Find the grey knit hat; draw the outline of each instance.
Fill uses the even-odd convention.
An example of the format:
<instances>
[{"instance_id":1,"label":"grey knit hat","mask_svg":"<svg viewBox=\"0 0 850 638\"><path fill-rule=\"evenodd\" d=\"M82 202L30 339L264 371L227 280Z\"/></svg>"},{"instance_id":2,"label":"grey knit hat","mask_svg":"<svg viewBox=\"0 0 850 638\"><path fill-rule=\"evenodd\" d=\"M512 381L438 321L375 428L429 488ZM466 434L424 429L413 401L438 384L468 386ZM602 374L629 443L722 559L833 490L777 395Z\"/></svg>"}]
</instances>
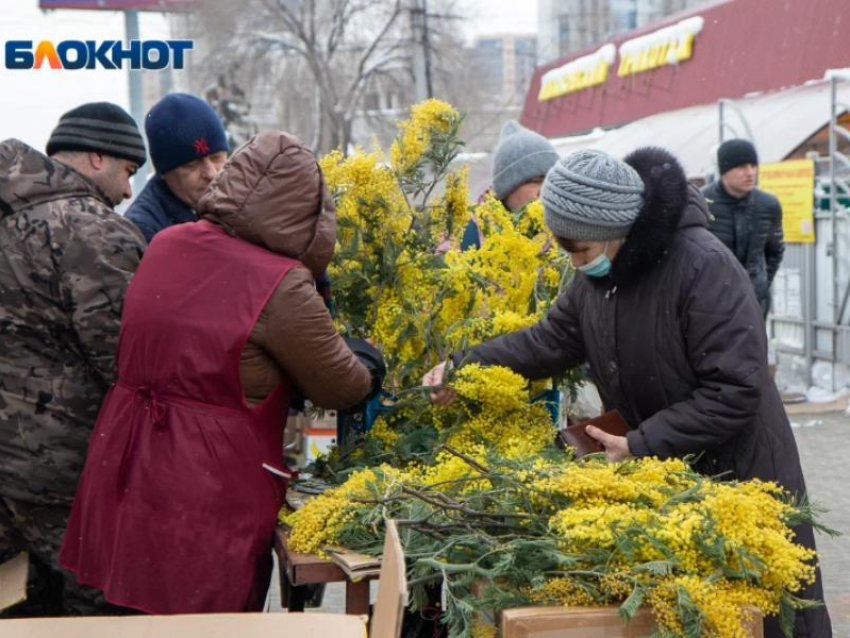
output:
<instances>
[{"instance_id":1,"label":"grey knit hat","mask_svg":"<svg viewBox=\"0 0 850 638\"><path fill-rule=\"evenodd\" d=\"M601 151L587 150L576 152L559 161L547 174L541 192L545 223L556 236L568 239L588 241L603 241L625 237L638 216L644 204L644 185L638 173L629 165Z\"/></svg>"},{"instance_id":2,"label":"grey knit hat","mask_svg":"<svg viewBox=\"0 0 850 638\"><path fill-rule=\"evenodd\" d=\"M518 187L527 182L544 177L551 167L558 161L559 157L553 145L544 137L522 126L513 119L504 124L493 158L493 189L497 198L503 201Z\"/></svg>"}]
</instances>

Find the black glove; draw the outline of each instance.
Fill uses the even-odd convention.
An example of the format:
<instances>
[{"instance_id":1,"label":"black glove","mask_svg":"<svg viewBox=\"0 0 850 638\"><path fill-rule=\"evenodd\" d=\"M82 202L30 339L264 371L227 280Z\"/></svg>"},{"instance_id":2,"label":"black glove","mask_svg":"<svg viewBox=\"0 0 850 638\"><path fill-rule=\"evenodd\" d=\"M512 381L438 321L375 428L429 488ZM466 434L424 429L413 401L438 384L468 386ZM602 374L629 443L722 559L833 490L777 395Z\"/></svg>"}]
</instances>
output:
<instances>
[{"instance_id":1,"label":"black glove","mask_svg":"<svg viewBox=\"0 0 850 638\"><path fill-rule=\"evenodd\" d=\"M351 351L357 356L359 360L369 371L372 376L372 389L368 397L365 397L367 401L375 396L380 392L386 372L386 366L382 355L379 350L365 340L346 337L344 340Z\"/></svg>"},{"instance_id":2,"label":"black glove","mask_svg":"<svg viewBox=\"0 0 850 638\"><path fill-rule=\"evenodd\" d=\"M326 306L331 313L332 316L336 316L332 293L332 282L326 270L320 276L315 279L316 290L322 298Z\"/></svg>"}]
</instances>

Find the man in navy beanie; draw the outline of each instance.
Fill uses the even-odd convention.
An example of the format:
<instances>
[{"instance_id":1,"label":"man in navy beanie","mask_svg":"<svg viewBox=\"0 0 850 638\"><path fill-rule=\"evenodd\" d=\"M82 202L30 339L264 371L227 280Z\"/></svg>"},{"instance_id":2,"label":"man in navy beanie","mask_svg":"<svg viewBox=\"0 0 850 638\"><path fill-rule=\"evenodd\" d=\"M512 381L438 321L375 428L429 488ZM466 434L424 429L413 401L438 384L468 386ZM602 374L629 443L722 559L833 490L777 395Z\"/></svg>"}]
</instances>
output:
<instances>
[{"instance_id":1,"label":"man in navy beanie","mask_svg":"<svg viewBox=\"0 0 850 638\"><path fill-rule=\"evenodd\" d=\"M203 192L225 163L228 149L226 133L216 112L205 101L187 94L172 92L152 107L145 120L145 127L152 161L156 172L125 215L137 225L149 243L159 231L172 225L197 220L195 209Z\"/></svg>"}]
</instances>

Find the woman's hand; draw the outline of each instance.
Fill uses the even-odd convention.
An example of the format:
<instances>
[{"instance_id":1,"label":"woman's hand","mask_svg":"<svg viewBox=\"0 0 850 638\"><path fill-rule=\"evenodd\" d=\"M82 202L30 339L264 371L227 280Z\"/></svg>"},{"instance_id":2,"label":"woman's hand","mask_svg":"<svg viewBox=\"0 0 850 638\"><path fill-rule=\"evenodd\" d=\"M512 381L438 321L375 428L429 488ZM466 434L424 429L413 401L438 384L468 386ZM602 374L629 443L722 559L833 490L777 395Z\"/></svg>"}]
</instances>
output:
<instances>
[{"instance_id":1,"label":"woman's hand","mask_svg":"<svg viewBox=\"0 0 850 638\"><path fill-rule=\"evenodd\" d=\"M598 442L604 447L607 458L609 462L618 462L626 459L632 456L629 447L627 437L612 435L592 425L586 426L586 432L590 437Z\"/></svg>"},{"instance_id":2,"label":"woman's hand","mask_svg":"<svg viewBox=\"0 0 850 638\"><path fill-rule=\"evenodd\" d=\"M426 373L422 382L423 386L434 388L430 395L430 400L433 404L446 406L452 403L456 398L456 393L452 388L444 386L447 363L445 362L439 364Z\"/></svg>"}]
</instances>

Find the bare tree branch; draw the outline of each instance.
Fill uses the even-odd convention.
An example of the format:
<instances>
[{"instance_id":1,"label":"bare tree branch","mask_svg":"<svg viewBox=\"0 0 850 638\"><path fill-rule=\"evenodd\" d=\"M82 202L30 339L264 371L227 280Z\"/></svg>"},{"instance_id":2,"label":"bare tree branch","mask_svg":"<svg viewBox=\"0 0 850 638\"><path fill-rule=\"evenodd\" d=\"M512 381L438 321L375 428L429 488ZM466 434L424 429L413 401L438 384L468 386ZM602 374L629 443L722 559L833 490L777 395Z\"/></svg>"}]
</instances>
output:
<instances>
[{"instance_id":1,"label":"bare tree branch","mask_svg":"<svg viewBox=\"0 0 850 638\"><path fill-rule=\"evenodd\" d=\"M358 67L358 76L362 76L364 71L365 64L380 44L382 44L384 38L397 19L401 10L401 0L395 0L394 8L383 27L367 48L360 60Z\"/></svg>"},{"instance_id":2,"label":"bare tree branch","mask_svg":"<svg viewBox=\"0 0 850 638\"><path fill-rule=\"evenodd\" d=\"M289 39L279 35L275 34L256 32L251 32L249 36L259 42L284 50L293 51L304 57L308 56L305 48L294 43Z\"/></svg>"},{"instance_id":3,"label":"bare tree branch","mask_svg":"<svg viewBox=\"0 0 850 638\"><path fill-rule=\"evenodd\" d=\"M348 148L352 135L362 124L388 141L395 132L395 121L409 102L412 82L411 27L409 19L410 0L206 0L216 4L215 17L203 20L213 31L214 52L202 68L208 84L213 76L225 71L241 81L254 82L245 92L256 92L264 102L264 117L283 117L281 124L311 140L315 152L322 153L336 147ZM498 109L499 99L481 78L482 73L468 65L469 51L464 48L457 9L462 3L454 0L429 0L429 31L435 94L475 116L467 131L473 131L490 117L490 104ZM487 136L493 127L487 122ZM262 58L263 64L250 63Z\"/></svg>"}]
</instances>

